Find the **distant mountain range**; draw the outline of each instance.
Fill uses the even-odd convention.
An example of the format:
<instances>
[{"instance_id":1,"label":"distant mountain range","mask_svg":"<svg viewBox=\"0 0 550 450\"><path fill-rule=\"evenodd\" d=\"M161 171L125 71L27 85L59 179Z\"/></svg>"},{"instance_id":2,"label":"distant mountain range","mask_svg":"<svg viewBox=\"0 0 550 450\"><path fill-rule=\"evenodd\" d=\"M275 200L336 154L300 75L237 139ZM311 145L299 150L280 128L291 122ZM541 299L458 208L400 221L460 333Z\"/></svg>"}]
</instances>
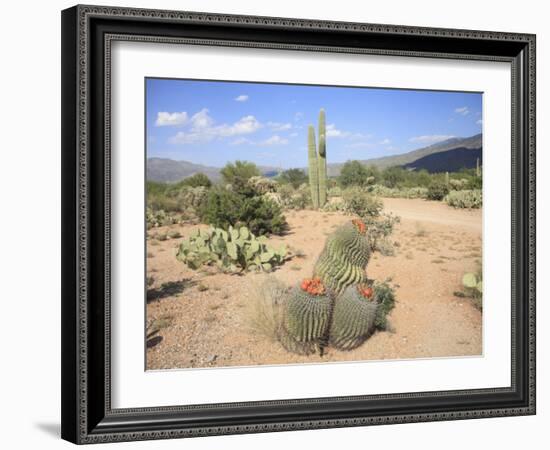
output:
<instances>
[{"instance_id":1,"label":"distant mountain range","mask_svg":"<svg viewBox=\"0 0 550 450\"><path fill-rule=\"evenodd\" d=\"M393 166L402 166L417 170L426 169L429 171L428 167L424 167L422 159L428 156L444 152L448 152L442 158L438 167L440 167L440 171L448 171L450 172L460 170L463 166L457 167L453 161L456 160L453 151L463 149L479 151L461 157L468 163L463 167L475 167L476 159L481 152L482 146L482 135L478 134L473 136L464 138L451 138L441 142L409 152L402 154L364 160L359 161L366 165L373 165L381 169ZM337 163L333 164L328 164L328 172L329 176L338 176L343 163ZM448 158L449 165L447 168L444 160ZM473 158L473 166L471 164L471 158ZM430 164L430 158L427 163ZM418 164L412 164L418 161Z\"/></svg>"},{"instance_id":2,"label":"distant mountain range","mask_svg":"<svg viewBox=\"0 0 550 450\"><path fill-rule=\"evenodd\" d=\"M482 134L466 138L453 138L403 154L370 159L359 161L366 165L374 165L380 168L395 166L402 166L411 170L419 170L424 169L430 172L458 171L462 168L475 168L477 158L482 158ZM180 161L164 158L147 158L147 179L151 181L175 182L200 172L204 173L214 182L221 180L220 168L196 164L186 161ZM328 163L328 176L338 176L344 163ZM258 166L264 176L275 176L280 170L274 167Z\"/></svg>"},{"instance_id":3,"label":"distant mountain range","mask_svg":"<svg viewBox=\"0 0 550 450\"><path fill-rule=\"evenodd\" d=\"M455 172L465 168L471 169L476 167L477 159L482 163L482 153L481 148L476 148L472 149L461 147L453 149L431 154L418 159L410 163L403 165L403 167L412 170L419 170L424 169L431 173L450 172Z\"/></svg>"}]
</instances>

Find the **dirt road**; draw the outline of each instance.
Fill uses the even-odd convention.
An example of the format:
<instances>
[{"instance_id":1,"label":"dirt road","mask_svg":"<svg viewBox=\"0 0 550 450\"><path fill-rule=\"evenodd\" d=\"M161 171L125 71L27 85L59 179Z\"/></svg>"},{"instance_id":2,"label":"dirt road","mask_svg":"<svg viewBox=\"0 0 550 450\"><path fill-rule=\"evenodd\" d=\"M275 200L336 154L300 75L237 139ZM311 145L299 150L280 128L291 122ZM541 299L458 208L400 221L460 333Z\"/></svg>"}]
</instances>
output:
<instances>
[{"instance_id":1,"label":"dirt road","mask_svg":"<svg viewBox=\"0 0 550 450\"><path fill-rule=\"evenodd\" d=\"M162 325L147 351L147 369L206 367L238 365L279 364L328 361L415 358L472 355L482 354L482 314L468 299L455 297L452 292L460 290L463 272L474 270L481 261L481 211L456 210L438 202L402 199L384 199L385 211L399 215L402 219L392 238L396 243L397 255L385 257L375 253L368 267L369 278L383 280L390 277L397 286L397 303L389 318L393 331L377 332L362 346L350 352L342 352L329 348L324 356L300 356L288 353L279 344L251 330L249 326L249 305L262 275L250 274L243 276L223 274L208 270L192 271L174 258L179 239L171 239L164 241L150 240L148 247L148 274L154 278L147 307L148 322ZM315 261L322 248L325 238L335 227L351 218L340 214L311 211L297 211L286 214L291 229L288 235L269 239L276 246L282 242L305 255L287 262L273 274L287 284L293 284L310 275ZM169 227L187 237L195 225Z\"/></svg>"}]
</instances>

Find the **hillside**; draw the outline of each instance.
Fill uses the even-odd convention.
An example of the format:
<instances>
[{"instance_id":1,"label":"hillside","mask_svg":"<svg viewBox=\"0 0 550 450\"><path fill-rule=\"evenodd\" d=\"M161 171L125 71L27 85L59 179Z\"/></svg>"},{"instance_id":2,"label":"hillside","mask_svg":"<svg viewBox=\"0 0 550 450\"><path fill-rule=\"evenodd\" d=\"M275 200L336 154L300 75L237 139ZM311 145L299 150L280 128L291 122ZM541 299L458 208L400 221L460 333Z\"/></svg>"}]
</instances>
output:
<instances>
[{"instance_id":1,"label":"hillside","mask_svg":"<svg viewBox=\"0 0 550 450\"><path fill-rule=\"evenodd\" d=\"M477 159L482 163L482 153L481 148L475 149L470 149L461 147L455 149L434 153L416 160L403 166L405 168L413 170L426 170L431 173L450 172L455 172L465 168L471 169L476 167Z\"/></svg>"},{"instance_id":2,"label":"hillside","mask_svg":"<svg viewBox=\"0 0 550 450\"><path fill-rule=\"evenodd\" d=\"M431 155L456 149L460 149L477 150L481 153L482 143L482 135L478 134L467 138L452 138L439 143L418 149L407 153L359 161L366 165L374 165L381 169L392 166L406 166L420 159ZM328 164L328 170L329 176L338 176L343 165L341 162L337 164ZM441 171L451 171L459 169L445 168L445 161L441 159L438 164L442 167ZM447 156L451 157L450 164L453 165L453 161L452 153L448 153ZM474 159L474 168L475 166L475 157Z\"/></svg>"},{"instance_id":3,"label":"hillside","mask_svg":"<svg viewBox=\"0 0 550 450\"><path fill-rule=\"evenodd\" d=\"M200 172L204 173L206 175L213 181L217 181L221 178L220 173L218 168L211 167L193 163L186 161L178 161L166 158L148 158L147 163L147 180L151 181L168 182L176 182Z\"/></svg>"},{"instance_id":4,"label":"hillside","mask_svg":"<svg viewBox=\"0 0 550 450\"><path fill-rule=\"evenodd\" d=\"M359 161L366 165L374 165L380 168L395 166L402 166L413 169L425 168L429 171L456 171L463 167L475 167L477 157L481 158L482 140L482 134L466 138L454 138L426 147L421 148L407 153ZM214 182L221 180L220 168L196 164L186 161L180 161L164 158L148 158L147 163L147 179L151 181L170 182L176 182L199 172L206 174ZM338 176L343 163L328 163L328 176ZM258 166L264 176L275 176L279 171L276 167Z\"/></svg>"}]
</instances>

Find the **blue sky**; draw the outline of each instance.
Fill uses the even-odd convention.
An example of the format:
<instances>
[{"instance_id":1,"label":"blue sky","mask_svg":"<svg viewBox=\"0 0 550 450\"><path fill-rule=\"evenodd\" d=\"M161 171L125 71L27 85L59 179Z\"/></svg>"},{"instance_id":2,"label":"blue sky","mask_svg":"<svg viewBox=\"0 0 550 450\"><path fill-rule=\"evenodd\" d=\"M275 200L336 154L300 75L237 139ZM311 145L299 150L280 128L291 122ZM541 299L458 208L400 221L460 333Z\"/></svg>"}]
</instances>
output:
<instances>
[{"instance_id":1,"label":"blue sky","mask_svg":"<svg viewBox=\"0 0 550 450\"><path fill-rule=\"evenodd\" d=\"M327 158L329 163L342 162L352 159L365 159L403 153L453 137L466 137L482 132L482 93L473 93L342 87L161 79L146 79L146 135L148 157L162 157L219 167L237 159L251 161L259 165L287 168L307 166L307 126L312 123L317 129L318 112L321 107L326 110L327 136Z\"/></svg>"}]
</instances>

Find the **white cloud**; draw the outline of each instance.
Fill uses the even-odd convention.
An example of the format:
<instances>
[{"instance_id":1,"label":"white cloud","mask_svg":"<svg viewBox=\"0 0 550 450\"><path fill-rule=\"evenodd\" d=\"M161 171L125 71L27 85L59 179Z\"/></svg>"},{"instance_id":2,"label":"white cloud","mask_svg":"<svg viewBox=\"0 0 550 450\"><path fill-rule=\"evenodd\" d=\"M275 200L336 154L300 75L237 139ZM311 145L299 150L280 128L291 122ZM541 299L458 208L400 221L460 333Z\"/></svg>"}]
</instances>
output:
<instances>
[{"instance_id":1,"label":"white cloud","mask_svg":"<svg viewBox=\"0 0 550 450\"><path fill-rule=\"evenodd\" d=\"M203 108L202 110L194 114L191 118L191 123L193 128L196 129L208 128L214 123L213 119L209 115L209 109Z\"/></svg>"},{"instance_id":2,"label":"white cloud","mask_svg":"<svg viewBox=\"0 0 550 450\"><path fill-rule=\"evenodd\" d=\"M274 135L269 138L263 141L258 142L258 145L263 146L283 145L287 145L289 140L285 138L281 138L281 137L277 135Z\"/></svg>"},{"instance_id":3,"label":"white cloud","mask_svg":"<svg viewBox=\"0 0 550 450\"><path fill-rule=\"evenodd\" d=\"M293 126L289 123L271 122L272 121L266 123L266 125L274 131L283 131L290 130Z\"/></svg>"},{"instance_id":4,"label":"white cloud","mask_svg":"<svg viewBox=\"0 0 550 450\"><path fill-rule=\"evenodd\" d=\"M229 144L235 146L247 144L253 144L253 140L252 142L250 139L242 137L238 138Z\"/></svg>"},{"instance_id":5,"label":"white cloud","mask_svg":"<svg viewBox=\"0 0 550 450\"><path fill-rule=\"evenodd\" d=\"M381 145L389 145L391 142L391 140L387 138L384 139L378 143Z\"/></svg>"},{"instance_id":6,"label":"white cloud","mask_svg":"<svg viewBox=\"0 0 550 450\"><path fill-rule=\"evenodd\" d=\"M467 106L463 106L465 107L460 107L455 109L454 112L461 115L465 116L469 114L470 112Z\"/></svg>"},{"instance_id":7,"label":"white cloud","mask_svg":"<svg viewBox=\"0 0 550 450\"><path fill-rule=\"evenodd\" d=\"M169 139L169 142L175 144L190 144L202 142L208 142L217 139L249 134L253 133L263 126L254 116L250 115L243 117L233 124L224 124L215 126L213 118L209 114L209 110L205 108L190 117L191 127L189 131L179 131L176 135Z\"/></svg>"},{"instance_id":8,"label":"white cloud","mask_svg":"<svg viewBox=\"0 0 550 450\"><path fill-rule=\"evenodd\" d=\"M166 126L180 126L186 124L188 120L188 116L187 112L176 112L172 113L166 112L157 112L157 118L155 122L155 126L159 127Z\"/></svg>"},{"instance_id":9,"label":"white cloud","mask_svg":"<svg viewBox=\"0 0 550 450\"><path fill-rule=\"evenodd\" d=\"M352 134L349 132L340 130L336 128L335 124L329 124L327 125L326 126L326 137L348 137Z\"/></svg>"},{"instance_id":10,"label":"white cloud","mask_svg":"<svg viewBox=\"0 0 550 450\"><path fill-rule=\"evenodd\" d=\"M303 113L301 112L296 112L294 116L294 120L296 121L300 121L303 117Z\"/></svg>"},{"instance_id":11,"label":"white cloud","mask_svg":"<svg viewBox=\"0 0 550 450\"><path fill-rule=\"evenodd\" d=\"M249 98L249 96L247 95L238 95L234 100L238 102L246 102Z\"/></svg>"},{"instance_id":12,"label":"white cloud","mask_svg":"<svg viewBox=\"0 0 550 450\"><path fill-rule=\"evenodd\" d=\"M192 132L186 132L180 131L174 136L169 139L169 143L174 144L192 144L201 142L205 142L212 139L211 138L201 134Z\"/></svg>"},{"instance_id":13,"label":"white cloud","mask_svg":"<svg viewBox=\"0 0 550 450\"><path fill-rule=\"evenodd\" d=\"M408 142L423 144L432 144L446 140L455 137L454 135L421 135L423 136L418 136L410 138Z\"/></svg>"},{"instance_id":14,"label":"white cloud","mask_svg":"<svg viewBox=\"0 0 550 450\"><path fill-rule=\"evenodd\" d=\"M258 120L252 115L247 116L243 117L233 124L228 126L227 125L223 125L213 128L222 136L231 136L245 134L249 134L254 132L258 130L262 126Z\"/></svg>"},{"instance_id":15,"label":"white cloud","mask_svg":"<svg viewBox=\"0 0 550 450\"><path fill-rule=\"evenodd\" d=\"M476 121L476 124L481 126L483 122L482 119L480 119Z\"/></svg>"},{"instance_id":16,"label":"white cloud","mask_svg":"<svg viewBox=\"0 0 550 450\"><path fill-rule=\"evenodd\" d=\"M353 140L367 140L373 136L369 134L355 133L348 131L341 130L336 128L335 124L326 124L326 137L339 138L347 138Z\"/></svg>"},{"instance_id":17,"label":"white cloud","mask_svg":"<svg viewBox=\"0 0 550 450\"><path fill-rule=\"evenodd\" d=\"M298 135L298 133L296 132L291 133L289 136L292 137L297 137Z\"/></svg>"}]
</instances>

